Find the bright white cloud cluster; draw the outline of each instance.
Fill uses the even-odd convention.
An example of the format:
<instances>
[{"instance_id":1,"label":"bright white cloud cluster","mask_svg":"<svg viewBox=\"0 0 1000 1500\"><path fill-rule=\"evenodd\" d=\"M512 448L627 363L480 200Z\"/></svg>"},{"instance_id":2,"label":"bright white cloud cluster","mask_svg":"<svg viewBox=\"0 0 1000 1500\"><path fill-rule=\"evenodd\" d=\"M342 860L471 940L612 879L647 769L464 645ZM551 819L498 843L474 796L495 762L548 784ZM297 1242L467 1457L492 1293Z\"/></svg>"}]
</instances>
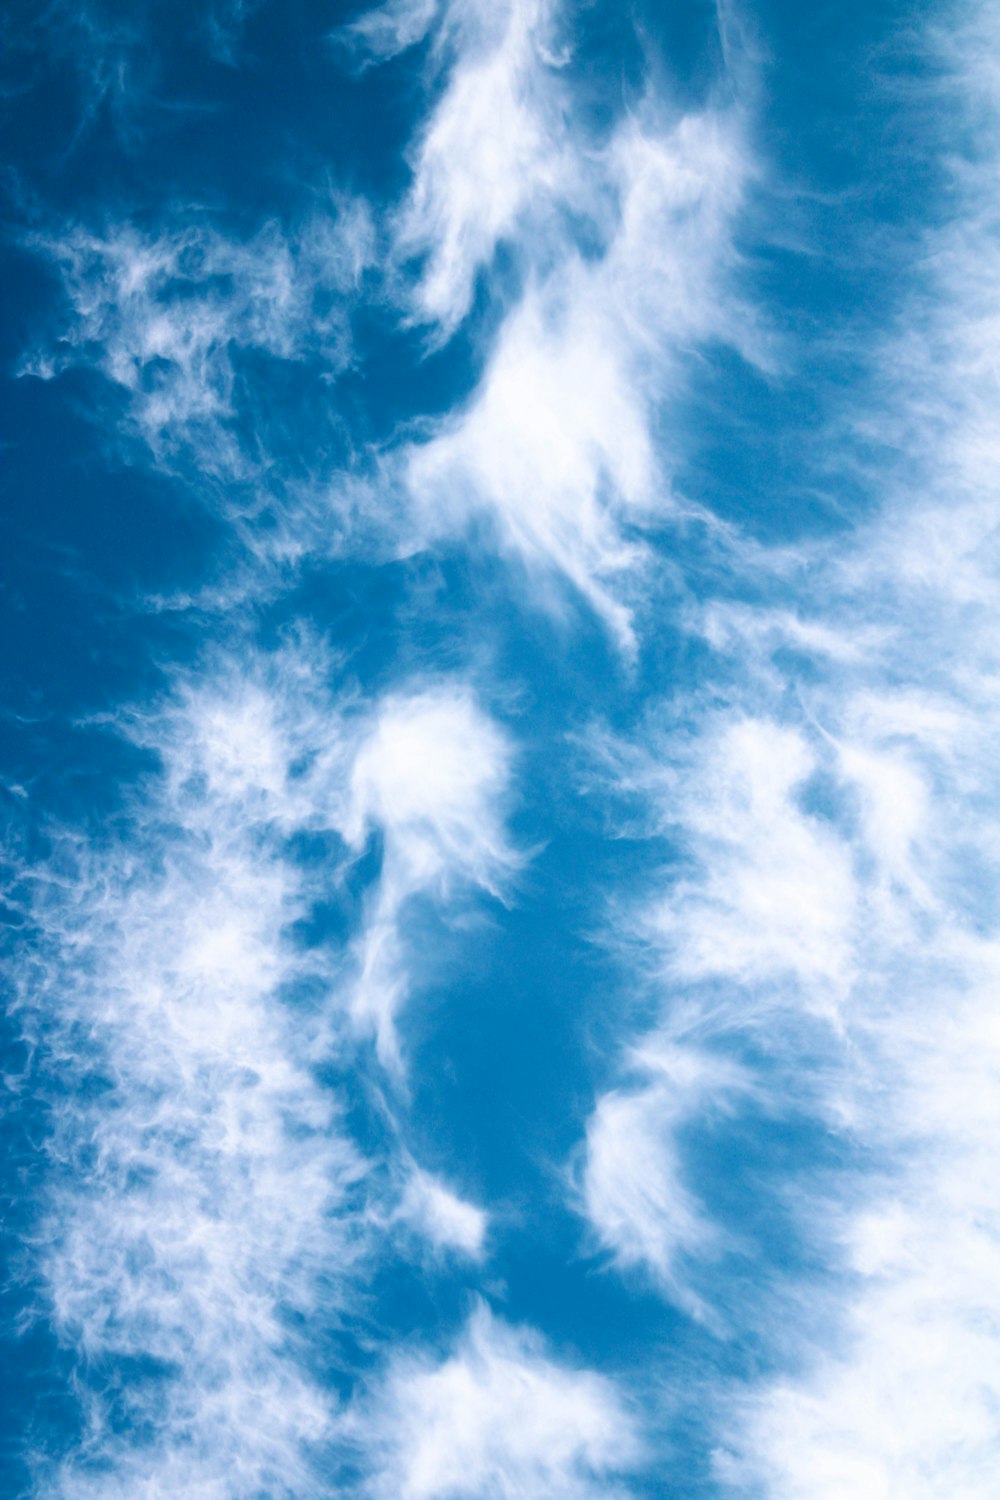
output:
<instances>
[{"instance_id":1,"label":"bright white cloud cluster","mask_svg":"<svg viewBox=\"0 0 1000 1500\"><path fill-rule=\"evenodd\" d=\"M779 982L786 977L804 982L811 996L830 995L832 1004L850 979L850 942L857 898L850 854L828 818L803 806L803 789L823 763L801 732L766 719L733 718L706 732L668 794L667 819L674 804L684 817L680 836L696 856L699 872L677 883L652 920L671 950L673 971L683 980L726 977L744 983Z\"/></svg>"},{"instance_id":2,"label":"bright white cloud cluster","mask_svg":"<svg viewBox=\"0 0 1000 1500\"><path fill-rule=\"evenodd\" d=\"M653 439L654 415L666 409L678 386L680 351L711 335L752 348L746 321L726 287L733 221L748 170L736 123L712 114L660 123L648 109L620 127L610 143L587 159L605 250L596 258L583 258L568 234L545 237L545 269L532 266L532 240L525 241L528 270L524 293L503 322L479 389L465 410L430 441L414 447L405 465L405 481L430 535L468 526L478 513L495 528L500 548L529 571L533 597L549 598L550 579L562 577L586 598L628 653L636 646L627 598L645 556L633 529L645 519L671 514L670 457Z\"/></svg>"},{"instance_id":3,"label":"bright white cloud cluster","mask_svg":"<svg viewBox=\"0 0 1000 1500\"><path fill-rule=\"evenodd\" d=\"M510 751L503 733L479 710L466 690L445 686L384 700L358 747L351 772L345 837L359 849L372 828L380 830L384 845L382 870L361 943L360 976L354 999L355 1014L374 1028L381 1061L398 1067L400 1059L394 1020L409 985L402 921L408 901L419 895L457 901L465 887L477 887L498 896L518 861L506 837L501 817L510 775Z\"/></svg>"},{"instance_id":4,"label":"bright white cloud cluster","mask_svg":"<svg viewBox=\"0 0 1000 1500\"><path fill-rule=\"evenodd\" d=\"M560 579L582 594L628 654L636 649L629 601L646 557L633 529L642 521L670 514L671 453L654 439L654 429L682 383L681 357L702 339L720 338L760 361L765 349L733 290L733 230L751 171L739 118L715 109L672 117L661 102L643 101L605 137L593 137L579 119L564 72L571 52L559 39L567 18L548 0L507 0L501 5L388 5L354 27L376 54L388 54L433 30L435 60L450 62L447 82L416 152L412 190L394 226L397 256L424 256L413 296L414 314L447 338L469 310L475 278L505 245L522 282L500 326L480 384L465 408L442 423L436 435L402 455L402 482L416 509L417 533L429 542L485 520L501 550L529 574L531 598L554 605L553 581ZM588 251L581 250L580 222L587 223Z\"/></svg>"},{"instance_id":5,"label":"bright white cloud cluster","mask_svg":"<svg viewBox=\"0 0 1000 1500\"><path fill-rule=\"evenodd\" d=\"M524 218L574 194L579 165L566 140L563 97L553 36L556 7L547 0L501 0L500 5L453 4L443 7L441 49L456 54L443 97L432 114L416 149L413 186L396 222L396 248L401 260L422 255L425 264L412 296L417 316L450 333L470 309L476 273L488 266L499 243L526 230Z\"/></svg>"},{"instance_id":6,"label":"bright white cloud cluster","mask_svg":"<svg viewBox=\"0 0 1000 1500\"><path fill-rule=\"evenodd\" d=\"M367 1447L379 1460L369 1493L390 1500L476 1500L486 1494L499 1500L589 1500L623 1493L615 1481L634 1467L641 1453L636 1423L621 1395L607 1378L557 1363L543 1348L537 1336L505 1325L480 1304L454 1353L441 1363L400 1356L389 1374L378 1405L361 1424Z\"/></svg>"}]
</instances>

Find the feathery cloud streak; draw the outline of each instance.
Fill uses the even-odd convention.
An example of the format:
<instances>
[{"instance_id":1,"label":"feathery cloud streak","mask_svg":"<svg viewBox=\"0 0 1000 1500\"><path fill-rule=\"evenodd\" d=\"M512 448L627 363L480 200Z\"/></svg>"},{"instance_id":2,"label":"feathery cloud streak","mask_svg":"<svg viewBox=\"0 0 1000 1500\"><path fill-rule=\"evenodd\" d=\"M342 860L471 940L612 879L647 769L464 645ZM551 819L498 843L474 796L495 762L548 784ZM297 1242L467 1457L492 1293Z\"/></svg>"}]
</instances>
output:
<instances>
[{"instance_id":1,"label":"feathery cloud streak","mask_svg":"<svg viewBox=\"0 0 1000 1500\"><path fill-rule=\"evenodd\" d=\"M857 1162L834 1173L804 1152L795 1179L797 1233L808 1243L813 1274L775 1262L762 1317L780 1320L782 1305L800 1309L802 1333L764 1331L786 1373L721 1403L716 1474L723 1489L779 1497L986 1495L999 1458L992 1412L998 1392L993 1277L999 1239L985 1165L1000 1093L991 997L996 983L995 778L988 746L995 731L996 634L988 604L995 592L995 394L975 375L994 322L995 299L982 268L996 260L994 202L983 175L995 159L996 102L969 56L948 85L974 107L972 159L952 170L962 212L926 237L927 269L872 368L870 395L886 446L866 479L884 488L882 512L845 542L806 547L773 572L762 604L715 602L691 620L713 650L714 700L678 707L637 751L608 747L620 785L645 802L654 826L677 851L666 897L651 899L633 924L668 999L644 1049L696 1046L723 1067L735 1056L753 1068L748 1104L800 1120L804 1111ZM682 1307L713 1283L723 1312L759 1338L754 1308L736 1304L709 1262L714 1241L740 1225L691 1139L680 1134L687 1092L676 1083L658 1104L648 1085L603 1095L589 1123L585 1176L609 1187L586 1195L583 1210L622 1268L640 1262ZM775 1162L755 1186L786 1214L789 1186ZM723 1081L715 1105L735 1110L733 1145L754 1123ZM679 1253L697 1248L681 1285L663 1271ZM735 1286L748 1273L737 1245L729 1263ZM754 1261L767 1266L767 1242L757 1242Z\"/></svg>"},{"instance_id":2,"label":"feathery cloud streak","mask_svg":"<svg viewBox=\"0 0 1000 1500\"><path fill-rule=\"evenodd\" d=\"M404 944L403 904L416 890L443 896L457 877L490 886L495 868L510 859L494 798L503 791L502 772L481 763L485 748L502 756L500 736L460 685L389 697L368 716L330 695L315 644L267 659L241 651L198 672L161 709L136 712L130 734L160 757L162 769L146 780L122 836L91 846L66 832L48 869L35 869L44 942L21 980L54 1083L53 1185L42 1265L56 1327L79 1351L89 1417L77 1457L45 1481L50 1494L257 1494L327 1494L338 1435L337 1402L313 1373L303 1323L331 1330L360 1302L379 1244L374 1228L402 1220L434 1245L481 1253L485 1216L389 1145L388 1174L349 1137L343 1097L317 1071L325 1057L344 1065L356 1051L348 1023L352 982L347 956L295 940L313 905L337 884L369 827L380 831L386 852L360 939L364 993L371 994L372 951L389 927L395 943L391 982L398 991L417 966ZM334 835L334 847L320 864L295 857L296 839Z\"/></svg>"}]
</instances>

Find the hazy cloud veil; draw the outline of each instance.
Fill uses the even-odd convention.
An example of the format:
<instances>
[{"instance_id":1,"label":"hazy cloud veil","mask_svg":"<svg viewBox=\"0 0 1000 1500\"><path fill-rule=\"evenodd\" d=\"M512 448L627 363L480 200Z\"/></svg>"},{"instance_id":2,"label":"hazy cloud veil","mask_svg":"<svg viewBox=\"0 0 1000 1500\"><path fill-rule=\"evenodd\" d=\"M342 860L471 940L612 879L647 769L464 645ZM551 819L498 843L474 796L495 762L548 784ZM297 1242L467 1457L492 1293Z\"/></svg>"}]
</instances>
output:
<instances>
[{"instance_id":1,"label":"hazy cloud veil","mask_svg":"<svg viewBox=\"0 0 1000 1500\"><path fill-rule=\"evenodd\" d=\"M993 1L860 7L537 0L393 0L372 9L313 0L239 0L201 5L15 4L5 17L4 498L3 900L4 1495L161 1499L575 1500L749 1496L797 1500L992 1500L1000 1471L1000 1208L994 1172L1000 1117L998 329L1000 325L1000 9Z\"/></svg>"}]
</instances>

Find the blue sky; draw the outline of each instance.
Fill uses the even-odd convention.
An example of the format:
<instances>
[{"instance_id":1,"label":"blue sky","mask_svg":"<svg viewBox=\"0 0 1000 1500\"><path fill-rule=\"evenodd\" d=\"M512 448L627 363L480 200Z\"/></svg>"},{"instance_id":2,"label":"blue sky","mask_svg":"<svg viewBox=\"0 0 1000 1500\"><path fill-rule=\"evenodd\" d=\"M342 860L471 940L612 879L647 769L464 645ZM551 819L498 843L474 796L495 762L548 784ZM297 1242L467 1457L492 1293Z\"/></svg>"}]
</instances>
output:
<instances>
[{"instance_id":1,"label":"blue sky","mask_svg":"<svg viewBox=\"0 0 1000 1500\"><path fill-rule=\"evenodd\" d=\"M560 4L555 0L396 0L372 9L300 0L225 0L198 6L55 1L7 8L2 316L4 587L3 1387L0 1492L65 1500L627 1500L987 1500L1000 1473L1000 1239L994 1160L1000 1113L997 628L999 10L996 5Z\"/></svg>"}]
</instances>

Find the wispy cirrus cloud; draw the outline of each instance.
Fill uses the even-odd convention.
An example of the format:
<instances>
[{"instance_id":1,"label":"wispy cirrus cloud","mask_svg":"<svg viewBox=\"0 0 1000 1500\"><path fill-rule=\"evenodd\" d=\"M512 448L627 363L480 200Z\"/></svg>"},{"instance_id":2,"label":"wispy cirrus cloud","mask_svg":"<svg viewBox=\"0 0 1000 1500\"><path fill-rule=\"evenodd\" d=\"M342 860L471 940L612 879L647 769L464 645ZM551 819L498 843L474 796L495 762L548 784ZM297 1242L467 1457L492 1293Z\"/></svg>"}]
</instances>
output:
<instances>
[{"instance_id":1,"label":"wispy cirrus cloud","mask_svg":"<svg viewBox=\"0 0 1000 1500\"><path fill-rule=\"evenodd\" d=\"M638 1425L622 1395L608 1379L555 1361L534 1333L505 1325L481 1303L474 1311L455 1350L442 1361L399 1353L374 1407L359 1416L359 1431L373 1468L368 1492L377 1497L399 1496L403 1500L441 1500L487 1494L506 1500L529 1494L540 1498L621 1495L618 1481L636 1467L642 1452Z\"/></svg>"},{"instance_id":2,"label":"wispy cirrus cloud","mask_svg":"<svg viewBox=\"0 0 1000 1500\"><path fill-rule=\"evenodd\" d=\"M344 831L349 843L359 850L373 827L382 834L383 858L377 890L371 900L359 949L359 975L352 1004L355 1017L373 1029L381 1062L397 1068L402 1064L394 1021L409 986L404 923L407 904L419 895L456 906L464 890L477 888L499 897L520 862L503 828L502 808L509 795L511 750L505 734L480 712L467 690L442 684L411 695L384 699L358 747L350 774L350 798Z\"/></svg>"},{"instance_id":3,"label":"wispy cirrus cloud","mask_svg":"<svg viewBox=\"0 0 1000 1500\"><path fill-rule=\"evenodd\" d=\"M986 1165L1000 1101L1000 1058L992 1015L997 976L995 775L988 747L995 733L998 640L989 602L996 590L996 389L980 377L996 339L996 195L992 177L998 145L998 94L981 57L998 35L996 8L982 5L946 38L930 28L931 56L940 79L934 135L952 193L949 223L926 234L923 273L901 315L898 334L879 351L873 379L888 430L900 446L886 511L844 571L852 596L832 606L844 622L860 597L893 635L859 683L853 673L831 684L822 698L824 722L835 734L840 772L855 787L857 832L870 857L868 979L854 994L850 1035L864 1057L868 1079L857 1095L858 1130L885 1152L886 1177L848 1197L837 1228L849 1278L827 1313L834 1332L801 1373L749 1394L722 1474L740 1486L751 1476L775 1496L887 1495L986 1495L1000 1454L992 1418L1000 1377L991 1327L996 1319L995 1272L1000 1242Z\"/></svg>"},{"instance_id":4,"label":"wispy cirrus cloud","mask_svg":"<svg viewBox=\"0 0 1000 1500\"><path fill-rule=\"evenodd\" d=\"M479 1261L484 1254L488 1229L488 1216L482 1208L461 1198L438 1177L414 1166L411 1171L397 1210L398 1220L422 1237L439 1253L458 1253Z\"/></svg>"},{"instance_id":5,"label":"wispy cirrus cloud","mask_svg":"<svg viewBox=\"0 0 1000 1500\"><path fill-rule=\"evenodd\" d=\"M997 1227L990 1146L997 1125L996 702L995 97L993 6L931 36L936 58L913 138L934 139L949 192L936 229L872 227L858 303L907 284L895 338L858 340L834 304L847 292L792 256L759 185L776 172L757 137L727 9L676 99L650 65L644 84L583 78L574 47L590 19L546 0L395 0L338 31L359 64L319 135L364 128L372 201L341 195L262 225L259 204L193 215L167 203L143 231L108 214L34 237L63 286L63 336L38 339L25 371L97 370L105 443L210 499L249 555L214 588L217 651L198 650L205 613L173 601L179 651L161 699L122 713L118 727L155 759L109 827L55 831L53 856L19 870L35 886L38 944L16 976L54 1127L37 1259L49 1316L81 1392L81 1431L38 1460L36 1492L76 1496L592 1497L667 1486L791 1497L984 1495L995 1469ZM515 1004L450 1031L439 1056L412 1044L420 1004L476 914L489 910L511 944ZM769 491L782 464L865 493L865 520L810 536ZM608 724L589 738L615 837L599 840L564 780L565 744L596 705ZM495 604L493 556L510 591L542 615L586 607L633 670L615 674L590 636L531 629ZM721 388L750 446L777 423L772 466L747 464L717 408L699 505L685 499L682 467ZM219 4L196 23L230 76L242 27L268 6ZM798 344L800 392L780 390L767 307L750 306L753 271ZM616 1011L607 952L582 962L578 915L604 900L624 1006ZM483 1103L459 1074L495 1044L510 1078ZM544 892L518 877L531 852L509 828L513 808L538 822ZM252 52L261 79L304 79L306 13L280 67ZM709 507L735 488L750 532L787 533L772 546ZM597 990L606 1048L578 1047ZM135 52L132 23L105 36L109 58ZM700 49L694 11L678 18L679 51ZM751 103L759 109L780 65L768 59ZM571 1171L539 1173L547 1139ZM350 615L340 661L321 644ZM408 130L406 161L374 159ZM259 561L303 560L265 581ZM517 732L490 706L518 701ZM485 1301L454 1331L477 1285ZM545 758L536 786L519 768ZM118 86L96 70L98 100Z\"/></svg>"},{"instance_id":6,"label":"wispy cirrus cloud","mask_svg":"<svg viewBox=\"0 0 1000 1500\"><path fill-rule=\"evenodd\" d=\"M404 902L417 890L442 896L455 879L492 886L511 860L499 813L507 776L505 743L460 685L389 697L370 714L328 685L335 666L313 642L268 657L245 649L203 665L160 706L134 711L128 733L159 759L118 831L98 844L59 834L51 860L20 872L37 890L38 947L19 972L24 1026L42 1048L53 1081L50 1189L39 1254L46 1299L57 1333L78 1352L87 1416L78 1450L59 1468L39 1462L46 1492L76 1496L116 1493L327 1495L341 1435L336 1401L313 1373L302 1320L332 1328L362 1296L386 1228L399 1223L440 1251L482 1254L487 1216L413 1161L397 1121L383 1160L361 1151L347 1127L345 1101L316 1065L352 1057L350 952L297 937L315 902L334 894L367 829L380 829L386 851L360 947L368 955L377 919L394 930L394 985L404 991L418 963L405 944ZM295 854L301 838L321 841L321 861Z\"/></svg>"},{"instance_id":7,"label":"wispy cirrus cloud","mask_svg":"<svg viewBox=\"0 0 1000 1500\"><path fill-rule=\"evenodd\" d=\"M468 526L479 515L487 520L502 550L527 569L532 595L544 601L554 578L569 584L586 599L627 654L636 650L630 600L641 594L641 577L652 561L642 539L643 526L679 514L671 492L672 455L657 433L683 380L681 355L692 343L715 336L737 341L750 354L755 338L726 289L732 220L744 189L747 167L737 122L714 112L659 123L653 110L639 111L587 163L600 212L594 217L607 246L599 257L585 257L570 234L545 237L546 268L530 269L523 292L502 323L480 385L465 410L404 457L403 478L430 536Z\"/></svg>"},{"instance_id":8,"label":"wispy cirrus cloud","mask_svg":"<svg viewBox=\"0 0 1000 1500\"><path fill-rule=\"evenodd\" d=\"M362 1249L361 1187L366 1163L341 1124L339 1103L315 1078L296 1006L309 1006L311 959L294 942L289 928L308 911L308 883L284 851L287 834L316 816L290 768L302 748L294 703L277 693L272 669L208 676L157 712L143 710L132 730L162 758L162 772L150 777L121 834L89 845L64 835L52 864L34 871L42 946L22 977L26 1025L39 1036L54 1079L49 1206L40 1258L51 1316L59 1335L77 1350L85 1406L80 1446L59 1468L38 1459L45 1492L73 1496L121 1494L323 1493L311 1456L329 1446L335 1407L304 1361L296 1317L336 1317Z\"/></svg>"},{"instance_id":9,"label":"wispy cirrus cloud","mask_svg":"<svg viewBox=\"0 0 1000 1500\"><path fill-rule=\"evenodd\" d=\"M281 361L314 361L328 375L341 372L351 353L343 293L357 282L372 253L372 227L364 205L344 202L288 235L273 222L242 242L207 224L169 225L156 234L117 224L101 234L77 226L58 236L34 234L29 243L57 266L71 315L58 339L41 347L23 362L23 372L49 378L74 365L94 366L126 395L125 421L162 467L191 469L224 482L261 481L273 459L254 404L255 387L242 362L249 354Z\"/></svg>"},{"instance_id":10,"label":"wispy cirrus cloud","mask_svg":"<svg viewBox=\"0 0 1000 1500\"><path fill-rule=\"evenodd\" d=\"M695 1289L698 1267L715 1260L727 1238L706 1212L684 1162L677 1136L687 1122L728 1107L731 1097L747 1091L749 1079L730 1062L662 1038L635 1049L628 1060L632 1085L603 1094L588 1122L580 1185L580 1206L601 1245L621 1271L638 1269L692 1317L717 1329L722 1326L716 1314Z\"/></svg>"},{"instance_id":11,"label":"wispy cirrus cloud","mask_svg":"<svg viewBox=\"0 0 1000 1500\"><path fill-rule=\"evenodd\" d=\"M684 358L701 341L723 339L749 360L770 363L767 341L738 291L734 229L755 169L738 108L713 104L686 114L650 93L599 134L585 121L569 75L573 41L569 15L553 4L519 0L502 6L390 6L364 17L351 31L381 57L430 34L434 67L446 70L444 86L414 153L412 187L392 225L397 258L416 261L417 277L406 284L411 311L437 341L450 337L469 311L477 276L492 274L501 249L515 268L477 390L426 439L394 453L387 467L414 507L416 534L430 544L456 534L468 540L484 522L491 542L526 574L529 598L552 608L566 583L588 602L627 655L637 650L632 616L651 557L641 538L643 528L677 513L670 491L675 454L663 436L672 402L684 385Z\"/></svg>"},{"instance_id":12,"label":"wispy cirrus cloud","mask_svg":"<svg viewBox=\"0 0 1000 1500\"><path fill-rule=\"evenodd\" d=\"M228 487L228 508L252 515L276 502L281 514L270 550L295 557L346 535L358 551L434 549L450 537L500 550L532 603L558 609L567 586L592 608L628 657L637 651L634 617L655 563L643 533L685 511L672 495L673 472L684 444L669 437L671 408L685 388L685 363L700 345L723 340L752 363L771 364L770 344L740 287L736 226L756 169L739 107L712 103L686 113L650 93L599 133L586 123L567 76L573 27L556 5L519 2L503 6L393 7L364 16L344 33L381 58L427 34L444 87L414 150L412 185L400 204L382 210L343 196L290 231L272 223L244 238L173 213L154 233L114 224L34 237L59 271L70 314L59 337L41 343L22 368L45 377L79 364L100 370L125 397L124 429L142 440L155 464L196 483ZM335 472L336 406L304 442L283 424L284 390L261 376L260 362L301 364L317 389L334 380L352 358L350 321L358 309L384 316L387 296L399 298L439 345L466 319L479 275L489 275L500 320L483 351L479 384L446 417L394 434L367 466L355 452L348 475ZM515 268L502 294L495 266L501 249ZM385 266L377 224L393 251Z\"/></svg>"},{"instance_id":13,"label":"wispy cirrus cloud","mask_svg":"<svg viewBox=\"0 0 1000 1500\"><path fill-rule=\"evenodd\" d=\"M394 221L395 253L402 263L420 258L420 273L409 295L415 317L438 328L440 337L450 335L470 309L477 275L488 268L499 245L532 237L532 218L569 205L584 192L579 154L568 140L565 117L568 107L560 75L559 8L548 0L506 0L499 5L447 5L441 8L435 55L451 62L444 93L421 132L414 153L413 185ZM413 27L424 18L424 8L409 7Z\"/></svg>"},{"instance_id":14,"label":"wispy cirrus cloud","mask_svg":"<svg viewBox=\"0 0 1000 1500\"><path fill-rule=\"evenodd\" d=\"M784 1497L985 1495L996 1463L997 1359L987 1332L996 1316L992 1277L1000 1242L984 1171L1000 1095L991 995L996 981L995 773L988 747L996 728L997 635L987 602L996 591L995 392L978 374L994 333L996 297L982 267L994 263L995 194L982 175L996 155L995 96L987 111L979 67L951 76L950 106L973 99L966 157L949 166L950 222L924 236L925 257L894 334L875 349L854 432L878 456L858 461L882 505L848 535L801 545L776 565L750 547L729 587L756 592L759 604L721 600L692 613L692 624L714 650L700 693L673 702L665 731L652 715L636 746L607 761L664 842L663 895L642 898L626 932L661 998L661 1016L641 1045L695 1044L711 1058L739 1059L753 1088L705 1099L700 1119L723 1105L733 1110L733 1130L749 1137L760 1101L792 1122L810 1118L841 1153L837 1169L813 1154L803 1129L791 1219L809 1255L778 1267L762 1243L756 1252L775 1373L745 1387L720 1382L716 1479L724 1491ZM585 1172L601 1173L608 1121L621 1117L619 1185L635 1172L643 1192L619 1193L617 1244L685 1248L703 1273L719 1236L733 1228L732 1207L684 1133L684 1087L664 1084L662 1100L631 1084L601 1094L589 1124ZM763 1197L773 1226L788 1221L790 1180L775 1161L753 1177L756 1234ZM584 1200L594 1230L612 1242L606 1202ZM796 1316L783 1328L772 1298L775 1287ZM939 150L951 137L944 115L930 134ZM752 1307L743 1306L744 1326L759 1338Z\"/></svg>"}]
</instances>

